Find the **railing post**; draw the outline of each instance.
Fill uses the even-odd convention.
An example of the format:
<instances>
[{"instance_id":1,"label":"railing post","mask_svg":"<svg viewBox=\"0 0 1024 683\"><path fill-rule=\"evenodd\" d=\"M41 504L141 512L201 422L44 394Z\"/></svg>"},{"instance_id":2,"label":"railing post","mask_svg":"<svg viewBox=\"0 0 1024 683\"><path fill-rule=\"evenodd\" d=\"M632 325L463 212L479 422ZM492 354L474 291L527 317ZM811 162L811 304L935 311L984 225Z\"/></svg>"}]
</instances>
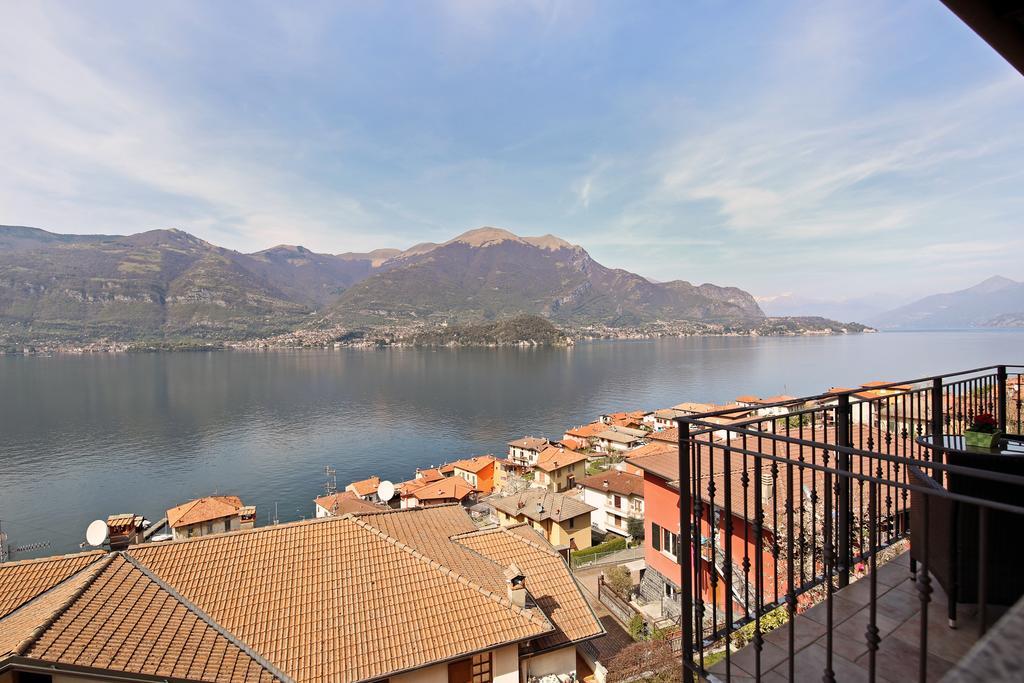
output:
<instances>
[{"instance_id":1,"label":"railing post","mask_svg":"<svg viewBox=\"0 0 1024 683\"><path fill-rule=\"evenodd\" d=\"M1007 369L1005 365L1000 365L997 369L997 414L999 431L1005 434L1007 429L1007 414L1008 410L1007 401Z\"/></svg>"},{"instance_id":2,"label":"railing post","mask_svg":"<svg viewBox=\"0 0 1024 683\"><path fill-rule=\"evenodd\" d=\"M852 483L850 477L838 473L836 484L838 488L837 515L837 536L838 582L840 589L848 585L850 568L852 561L852 551L850 543L851 533L850 525L852 510L851 501ZM836 424L836 441L838 446L847 447L851 446L850 436L851 408L849 394L842 393L838 397ZM837 454L837 470L841 473L850 471L850 454L838 449Z\"/></svg>"},{"instance_id":3,"label":"railing post","mask_svg":"<svg viewBox=\"0 0 1024 683\"><path fill-rule=\"evenodd\" d=\"M931 405L931 416L932 460L941 464L944 460L944 423L943 419L944 403L942 377L935 377L933 382L930 401ZM938 480L942 475L941 471L932 468L932 477Z\"/></svg>"},{"instance_id":4,"label":"railing post","mask_svg":"<svg viewBox=\"0 0 1024 683\"><path fill-rule=\"evenodd\" d=\"M682 420L677 420L678 436L680 511L680 528L677 546L677 558L681 572L681 613L682 639L681 648L683 680L687 680L687 666L694 663L693 650L694 638L692 598L690 592L693 588L691 568L692 554L692 523L691 510L692 504L690 486L690 444L689 423Z\"/></svg>"}]
</instances>

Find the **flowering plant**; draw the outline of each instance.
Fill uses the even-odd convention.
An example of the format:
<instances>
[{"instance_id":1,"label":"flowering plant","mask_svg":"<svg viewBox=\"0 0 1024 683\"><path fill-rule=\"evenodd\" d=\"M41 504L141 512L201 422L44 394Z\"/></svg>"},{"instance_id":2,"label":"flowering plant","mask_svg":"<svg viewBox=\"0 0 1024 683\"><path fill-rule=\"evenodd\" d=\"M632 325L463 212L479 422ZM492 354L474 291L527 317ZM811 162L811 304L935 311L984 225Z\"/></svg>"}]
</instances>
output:
<instances>
[{"instance_id":1,"label":"flowering plant","mask_svg":"<svg viewBox=\"0 0 1024 683\"><path fill-rule=\"evenodd\" d=\"M971 425L968 431L993 434L998 431L998 424L996 418L990 413L980 413L974 417Z\"/></svg>"}]
</instances>

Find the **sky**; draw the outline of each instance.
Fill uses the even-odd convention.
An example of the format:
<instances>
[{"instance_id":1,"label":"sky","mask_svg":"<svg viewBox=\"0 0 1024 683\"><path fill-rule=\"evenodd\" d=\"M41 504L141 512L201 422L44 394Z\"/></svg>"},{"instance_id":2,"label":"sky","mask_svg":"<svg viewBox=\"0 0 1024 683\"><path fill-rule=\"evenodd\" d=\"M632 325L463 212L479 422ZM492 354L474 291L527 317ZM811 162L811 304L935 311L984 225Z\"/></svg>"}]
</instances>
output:
<instances>
[{"instance_id":1,"label":"sky","mask_svg":"<svg viewBox=\"0 0 1024 683\"><path fill-rule=\"evenodd\" d=\"M220 245L250 253L282 242L334 253L446 240L471 228L492 224L525 236L552 233L583 246L600 262L662 281L676 279L739 286L761 296L906 298L971 285L995 273L1024 280L1024 79L936 0L832 2L570 2L454 0L411 2L0 2L0 224L28 225L57 232L125 234L173 226Z\"/></svg>"}]
</instances>

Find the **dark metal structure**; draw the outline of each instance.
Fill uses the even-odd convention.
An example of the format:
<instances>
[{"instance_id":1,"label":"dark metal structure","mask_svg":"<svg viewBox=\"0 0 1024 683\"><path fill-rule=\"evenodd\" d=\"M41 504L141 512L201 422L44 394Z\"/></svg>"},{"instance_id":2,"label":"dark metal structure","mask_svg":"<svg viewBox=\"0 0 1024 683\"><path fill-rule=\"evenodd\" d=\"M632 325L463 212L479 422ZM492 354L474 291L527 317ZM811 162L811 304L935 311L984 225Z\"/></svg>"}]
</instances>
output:
<instances>
[{"instance_id":1,"label":"dark metal structure","mask_svg":"<svg viewBox=\"0 0 1024 683\"><path fill-rule=\"evenodd\" d=\"M983 616L991 593L1005 599L1007 562L998 535L1024 530L1024 477L1000 466L946 460L942 446L924 445L923 435L961 434L979 412L995 414L1003 431L1020 434L1024 413L1024 366L1001 365L875 386L870 391L850 389L759 407L759 415L724 427L708 418L731 417L729 410L678 419L679 443L680 539L677 558L682 570L682 656L685 676L706 676L704 650L725 643L741 627L753 621L756 678L761 678L762 616L781 607L789 613L789 680L793 680L796 608L823 600L827 616L823 681L833 681L833 595L859 573L869 584L869 623L864 635L868 651L869 677L875 680L875 655L881 641L876 619L876 569L890 546L911 537L921 614L919 680L927 679L928 610L933 577L959 576L972 585L962 593L978 603ZM945 523L948 538L974 539L972 545L956 542L941 551L930 532ZM728 675L731 653L726 646L724 663Z\"/></svg>"}]
</instances>

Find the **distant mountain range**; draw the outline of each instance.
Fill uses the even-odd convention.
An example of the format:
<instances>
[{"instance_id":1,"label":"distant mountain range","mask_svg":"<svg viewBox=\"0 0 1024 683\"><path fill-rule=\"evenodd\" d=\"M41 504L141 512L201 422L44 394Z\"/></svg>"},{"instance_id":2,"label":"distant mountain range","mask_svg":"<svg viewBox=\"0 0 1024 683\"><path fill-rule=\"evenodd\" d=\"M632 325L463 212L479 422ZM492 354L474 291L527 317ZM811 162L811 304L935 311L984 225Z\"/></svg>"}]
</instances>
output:
<instances>
[{"instance_id":1,"label":"distant mountain range","mask_svg":"<svg viewBox=\"0 0 1024 683\"><path fill-rule=\"evenodd\" d=\"M1001 276L995 276L967 289L946 293L932 295L867 319L870 324L885 329L924 330L929 329L1002 328L1024 327L1024 284Z\"/></svg>"},{"instance_id":2,"label":"distant mountain range","mask_svg":"<svg viewBox=\"0 0 1024 683\"><path fill-rule=\"evenodd\" d=\"M792 293L774 296L757 297L758 302L764 312L770 316L817 316L844 321L861 321L870 319L886 311L889 307L880 296L867 296L833 300L801 296Z\"/></svg>"},{"instance_id":3,"label":"distant mountain range","mask_svg":"<svg viewBox=\"0 0 1024 683\"><path fill-rule=\"evenodd\" d=\"M442 244L419 244L407 250L381 249L367 253L319 254L299 246L283 245L249 255L221 248L179 230L157 230L126 236L96 235L60 235L29 227L0 226L0 342L50 341L206 339L244 339L284 333L301 327L330 324L358 327L420 323L475 323L524 314L540 315L558 324L619 327L669 321L747 321L765 318L753 296L737 288L677 281L656 283L624 270L608 268L594 261L584 249L553 236L521 237L493 227L473 230Z\"/></svg>"}]
</instances>

